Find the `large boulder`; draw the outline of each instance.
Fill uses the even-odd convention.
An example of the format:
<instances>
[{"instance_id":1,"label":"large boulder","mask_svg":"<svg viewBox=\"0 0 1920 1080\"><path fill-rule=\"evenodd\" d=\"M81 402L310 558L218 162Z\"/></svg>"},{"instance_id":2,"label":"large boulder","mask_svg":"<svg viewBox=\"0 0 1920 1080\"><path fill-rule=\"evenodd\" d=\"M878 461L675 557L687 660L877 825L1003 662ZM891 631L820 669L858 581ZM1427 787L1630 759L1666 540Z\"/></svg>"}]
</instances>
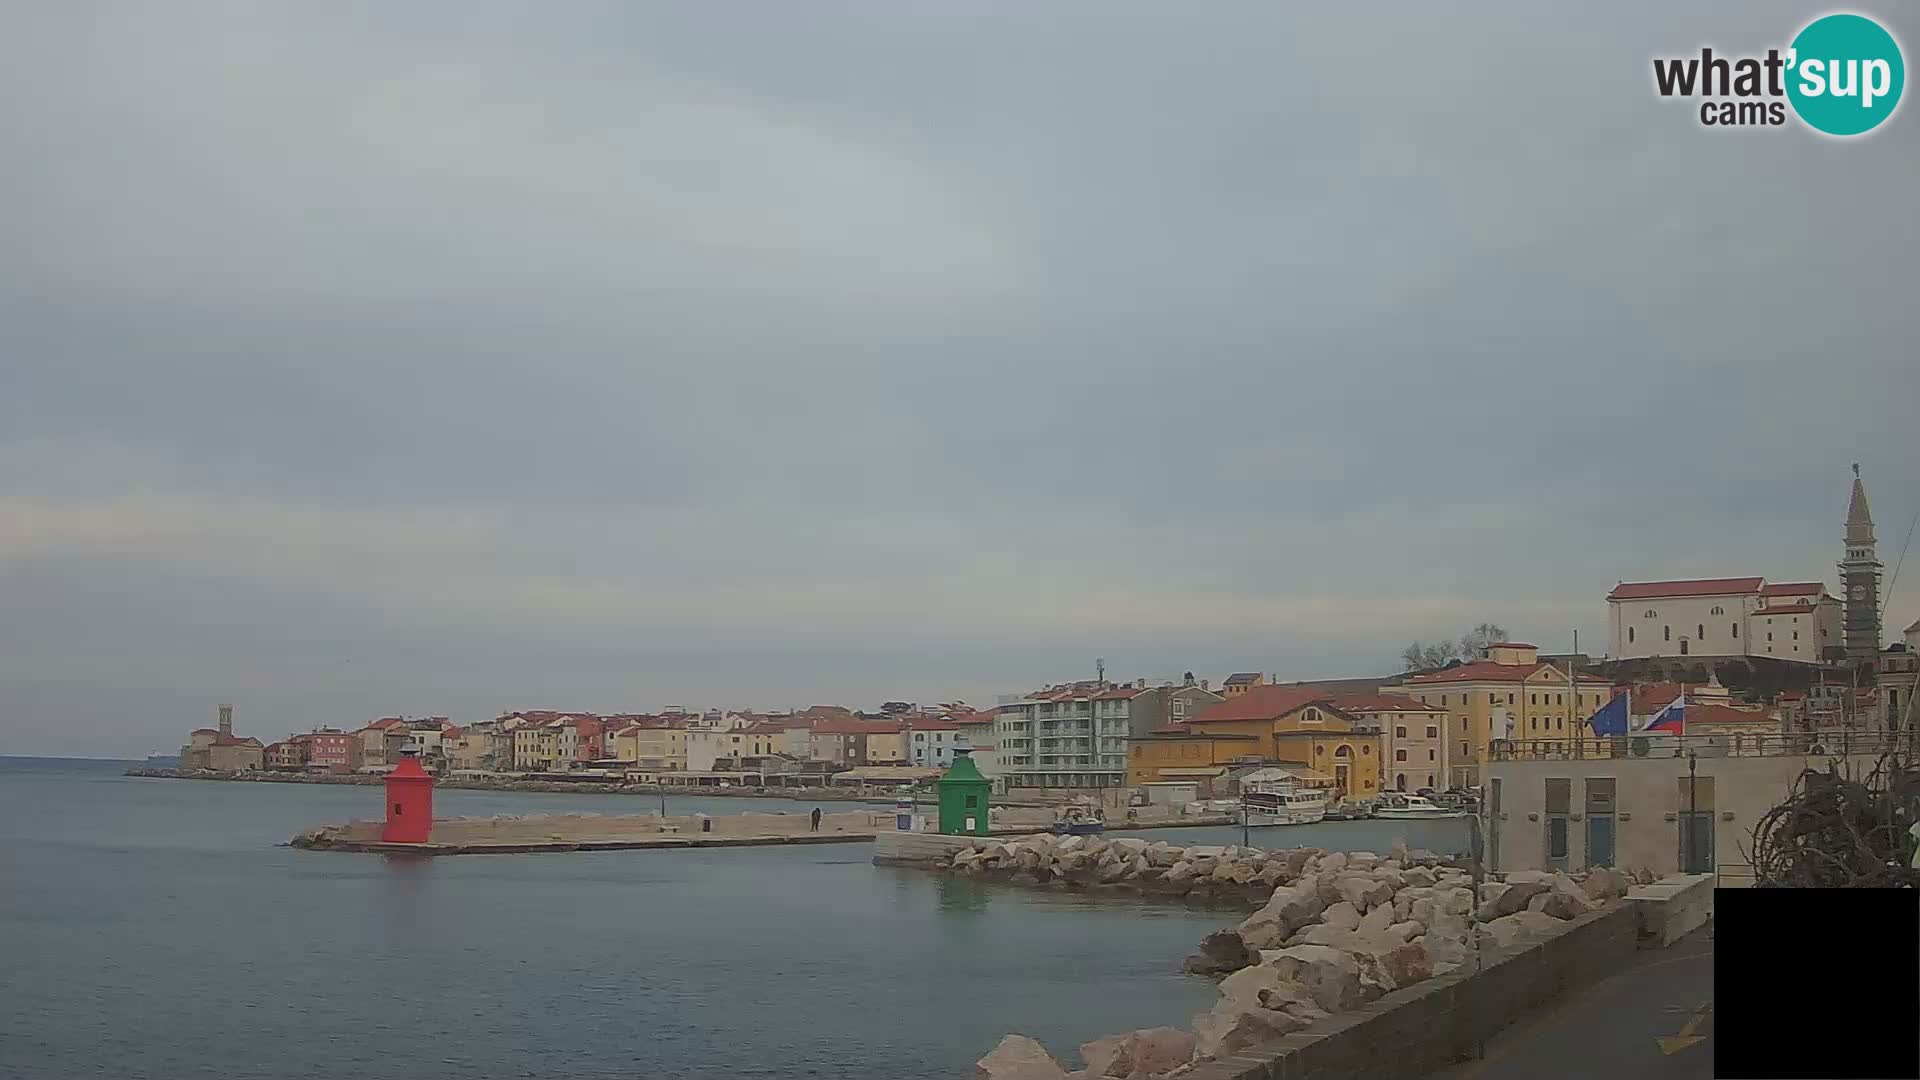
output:
<instances>
[{"instance_id":1,"label":"large boulder","mask_svg":"<svg viewBox=\"0 0 1920 1080\"><path fill-rule=\"evenodd\" d=\"M1106 1080L1129 1080L1163 1076L1189 1063L1195 1054L1196 1037L1191 1033L1171 1026L1138 1030L1084 1044L1080 1049L1087 1068L1079 1075Z\"/></svg>"},{"instance_id":2,"label":"large boulder","mask_svg":"<svg viewBox=\"0 0 1920 1080\"><path fill-rule=\"evenodd\" d=\"M1389 927L1397 921L1395 909L1392 904L1384 904L1372 908L1364 914L1355 929L1357 933L1366 938L1373 938L1383 935Z\"/></svg>"},{"instance_id":3,"label":"large boulder","mask_svg":"<svg viewBox=\"0 0 1920 1080\"><path fill-rule=\"evenodd\" d=\"M1263 907L1263 911L1272 914L1279 922L1282 928L1282 938L1289 936L1298 929L1318 919L1327 906L1313 881L1301 881L1290 887L1276 890Z\"/></svg>"},{"instance_id":4,"label":"large boulder","mask_svg":"<svg viewBox=\"0 0 1920 1080\"><path fill-rule=\"evenodd\" d=\"M1381 904L1391 905L1395 889L1392 885L1363 874L1343 874L1336 880L1336 890L1340 899L1347 901L1363 914Z\"/></svg>"},{"instance_id":5,"label":"large boulder","mask_svg":"<svg viewBox=\"0 0 1920 1080\"><path fill-rule=\"evenodd\" d=\"M1472 889L1466 887L1439 887L1434 894L1436 911L1465 916L1473 911L1475 906Z\"/></svg>"},{"instance_id":6,"label":"large boulder","mask_svg":"<svg viewBox=\"0 0 1920 1080\"><path fill-rule=\"evenodd\" d=\"M1323 873L1333 873L1344 869L1347 865L1347 854L1335 852L1326 854L1320 857L1319 861L1318 870Z\"/></svg>"},{"instance_id":7,"label":"large boulder","mask_svg":"<svg viewBox=\"0 0 1920 1080\"><path fill-rule=\"evenodd\" d=\"M1066 853L1082 849L1087 844L1087 837L1079 835L1069 835L1057 838L1053 848L1056 853Z\"/></svg>"},{"instance_id":8,"label":"large boulder","mask_svg":"<svg viewBox=\"0 0 1920 1080\"><path fill-rule=\"evenodd\" d=\"M1143 853L1152 865L1162 868L1169 868L1181 861L1182 849L1175 848L1163 841L1157 841L1148 845Z\"/></svg>"},{"instance_id":9,"label":"large boulder","mask_svg":"<svg viewBox=\"0 0 1920 1080\"><path fill-rule=\"evenodd\" d=\"M1402 941L1409 941L1425 933L1426 926L1419 921L1409 920L1391 924L1385 931L1385 937Z\"/></svg>"},{"instance_id":10,"label":"large boulder","mask_svg":"<svg viewBox=\"0 0 1920 1080\"><path fill-rule=\"evenodd\" d=\"M1378 881L1386 883L1396 892L1406 887L1407 883L1403 872L1397 869L1381 866L1373 869L1370 874Z\"/></svg>"},{"instance_id":11,"label":"large boulder","mask_svg":"<svg viewBox=\"0 0 1920 1080\"><path fill-rule=\"evenodd\" d=\"M1365 939L1353 929L1338 927L1323 923L1308 925L1286 941L1287 945L1317 945L1349 950L1360 948Z\"/></svg>"},{"instance_id":12,"label":"large boulder","mask_svg":"<svg viewBox=\"0 0 1920 1080\"><path fill-rule=\"evenodd\" d=\"M1368 870L1378 865L1382 861L1377 854L1370 852L1350 852L1345 854L1347 868L1358 870Z\"/></svg>"},{"instance_id":13,"label":"large boulder","mask_svg":"<svg viewBox=\"0 0 1920 1080\"><path fill-rule=\"evenodd\" d=\"M1590 871L1582 885L1583 890L1588 897L1594 901L1603 902L1624 897L1633 884L1623 872L1610 868L1599 868Z\"/></svg>"},{"instance_id":14,"label":"large boulder","mask_svg":"<svg viewBox=\"0 0 1920 1080\"><path fill-rule=\"evenodd\" d=\"M1401 871L1405 884L1410 887L1430 887L1436 884L1438 878L1430 869L1423 867L1412 867Z\"/></svg>"},{"instance_id":15,"label":"large boulder","mask_svg":"<svg viewBox=\"0 0 1920 1080\"><path fill-rule=\"evenodd\" d=\"M1297 878L1306 872L1307 866L1317 857L1314 849L1301 848L1290 850L1284 853L1284 861L1288 872L1293 878Z\"/></svg>"},{"instance_id":16,"label":"large boulder","mask_svg":"<svg viewBox=\"0 0 1920 1080\"><path fill-rule=\"evenodd\" d=\"M1543 902L1538 912L1562 920L1572 920L1590 912L1592 908L1587 901L1555 890L1535 900Z\"/></svg>"},{"instance_id":17,"label":"large boulder","mask_svg":"<svg viewBox=\"0 0 1920 1080\"><path fill-rule=\"evenodd\" d=\"M991 1051L977 1062L976 1073L977 1080L1065 1080L1067 1073L1038 1042L1023 1035L1009 1034Z\"/></svg>"},{"instance_id":18,"label":"large boulder","mask_svg":"<svg viewBox=\"0 0 1920 1080\"><path fill-rule=\"evenodd\" d=\"M1164 880L1170 883L1188 883L1199 874L1193 863L1184 860L1173 863L1164 876Z\"/></svg>"},{"instance_id":19,"label":"large boulder","mask_svg":"<svg viewBox=\"0 0 1920 1080\"><path fill-rule=\"evenodd\" d=\"M1199 1058L1216 1058L1235 1053L1250 1046L1276 1040L1307 1026L1307 1021L1284 1011L1255 1007L1242 1009L1229 1007L1223 1003L1210 1012L1197 1015L1194 1020L1195 1052Z\"/></svg>"},{"instance_id":20,"label":"large boulder","mask_svg":"<svg viewBox=\"0 0 1920 1080\"><path fill-rule=\"evenodd\" d=\"M1201 941L1198 953L1188 957L1185 963L1186 971L1196 974L1224 974L1241 970L1256 962L1257 958L1241 934L1232 930L1222 930L1209 935Z\"/></svg>"},{"instance_id":21,"label":"large boulder","mask_svg":"<svg viewBox=\"0 0 1920 1080\"><path fill-rule=\"evenodd\" d=\"M1238 935L1249 948L1256 951L1282 947L1292 935L1288 921L1271 910L1263 909L1246 918L1237 928Z\"/></svg>"},{"instance_id":22,"label":"large boulder","mask_svg":"<svg viewBox=\"0 0 1920 1080\"><path fill-rule=\"evenodd\" d=\"M1300 984L1310 992L1319 1006L1331 1013L1343 1012L1364 1003L1366 997L1361 986L1358 962L1352 954L1334 947L1304 944L1282 949L1273 954L1262 953L1263 962L1274 968L1283 980Z\"/></svg>"},{"instance_id":23,"label":"large boulder","mask_svg":"<svg viewBox=\"0 0 1920 1080\"><path fill-rule=\"evenodd\" d=\"M1550 884L1554 876L1553 872L1534 870L1519 870L1505 873L1501 879L1508 885L1527 883L1539 883Z\"/></svg>"},{"instance_id":24,"label":"large boulder","mask_svg":"<svg viewBox=\"0 0 1920 1080\"><path fill-rule=\"evenodd\" d=\"M1526 909L1528 902L1536 896L1552 890L1548 881L1529 881L1505 885L1497 895L1483 901L1478 910L1478 917L1481 922L1490 922Z\"/></svg>"},{"instance_id":25,"label":"large boulder","mask_svg":"<svg viewBox=\"0 0 1920 1080\"><path fill-rule=\"evenodd\" d=\"M1321 915L1321 922L1328 926L1344 930L1353 930L1359 926L1362 916L1354 905L1344 900L1326 908Z\"/></svg>"},{"instance_id":26,"label":"large boulder","mask_svg":"<svg viewBox=\"0 0 1920 1080\"><path fill-rule=\"evenodd\" d=\"M1133 837L1121 837L1113 840L1112 845L1126 853L1129 858L1139 857L1149 847L1149 842L1143 838Z\"/></svg>"},{"instance_id":27,"label":"large boulder","mask_svg":"<svg viewBox=\"0 0 1920 1080\"><path fill-rule=\"evenodd\" d=\"M1423 943L1403 942L1391 947L1371 950L1360 955L1363 988L1385 994L1433 977L1433 962Z\"/></svg>"},{"instance_id":28,"label":"large boulder","mask_svg":"<svg viewBox=\"0 0 1920 1080\"><path fill-rule=\"evenodd\" d=\"M1485 922L1480 928L1482 942L1495 948L1506 949L1545 939L1561 932L1566 924L1562 921L1543 913L1524 910Z\"/></svg>"}]
</instances>

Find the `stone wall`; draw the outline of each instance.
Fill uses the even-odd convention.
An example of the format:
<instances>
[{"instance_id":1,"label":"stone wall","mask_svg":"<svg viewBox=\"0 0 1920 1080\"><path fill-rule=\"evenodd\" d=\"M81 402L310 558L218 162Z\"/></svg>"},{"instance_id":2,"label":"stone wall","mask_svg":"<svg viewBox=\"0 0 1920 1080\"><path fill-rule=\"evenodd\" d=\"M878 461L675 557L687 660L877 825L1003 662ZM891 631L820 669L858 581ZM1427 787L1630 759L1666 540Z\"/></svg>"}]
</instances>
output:
<instances>
[{"instance_id":1,"label":"stone wall","mask_svg":"<svg viewBox=\"0 0 1920 1080\"><path fill-rule=\"evenodd\" d=\"M1621 969L1635 953L1639 917L1630 903L1579 917L1563 934L1496 954L1478 974L1466 969L1399 989L1353 1011L1335 1015L1271 1043L1200 1064L1184 1075L1190 1080L1360 1080L1421 1075L1471 1057L1476 1047L1525 1015Z\"/></svg>"}]
</instances>

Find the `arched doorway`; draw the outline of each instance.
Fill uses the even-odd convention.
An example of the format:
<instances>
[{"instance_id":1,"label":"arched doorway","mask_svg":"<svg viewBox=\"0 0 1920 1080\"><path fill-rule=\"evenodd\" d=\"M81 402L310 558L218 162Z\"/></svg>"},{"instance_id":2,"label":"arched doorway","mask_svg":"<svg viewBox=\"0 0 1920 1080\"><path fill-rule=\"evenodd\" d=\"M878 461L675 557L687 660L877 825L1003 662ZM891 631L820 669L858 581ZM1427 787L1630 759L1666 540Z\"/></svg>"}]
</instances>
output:
<instances>
[{"instance_id":1,"label":"arched doorway","mask_svg":"<svg viewBox=\"0 0 1920 1080\"><path fill-rule=\"evenodd\" d=\"M1336 793L1342 797L1350 792L1350 777L1352 752L1349 744L1340 744L1335 748L1334 755L1335 760L1334 771Z\"/></svg>"},{"instance_id":2,"label":"arched doorway","mask_svg":"<svg viewBox=\"0 0 1920 1080\"><path fill-rule=\"evenodd\" d=\"M1395 782L1396 789L1403 792L1407 790L1407 778L1405 774L1397 774Z\"/></svg>"}]
</instances>

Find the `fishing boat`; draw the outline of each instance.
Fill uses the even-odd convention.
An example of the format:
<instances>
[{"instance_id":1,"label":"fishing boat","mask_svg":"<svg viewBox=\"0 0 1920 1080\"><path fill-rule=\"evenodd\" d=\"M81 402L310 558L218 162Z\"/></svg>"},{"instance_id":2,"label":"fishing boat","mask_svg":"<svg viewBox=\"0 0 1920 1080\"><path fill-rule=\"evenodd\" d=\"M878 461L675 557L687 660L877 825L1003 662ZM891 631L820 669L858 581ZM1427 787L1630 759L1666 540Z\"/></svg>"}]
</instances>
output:
<instances>
[{"instance_id":1,"label":"fishing boat","mask_svg":"<svg viewBox=\"0 0 1920 1080\"><path fill-rule=\"evenodd\" d=\"M1051 831L1057 835L1092 835L1104 832L1104 821L1100 811L1081 808L1076 806L1065 809L1057 813Z\"/></svg>"},{"instance_id":2,"label":"fishing boat","mask_svg":"<svg viewBox=\"0 0 1920 1080\"><path fill-rule=\"evenodd\" d=\"M1398 793L1388 793L1383 798L1374 814L1376 818L1400 820L1459 818L1467 816L1464 810L1443 808L1425 797Z\"/></svg>"},{"instance_id":3,"label":"fishing boat","mask_svg":"<svg viewBox=\"0 0 1920 1080\"><path fill-rule=\"evenodd\" d=\"M1239 815L1241 824L1247 827L1310 824L1324 820L1329 807L1326 791L1292 783L1252 782L1243 785Z\"/></svg>"}]
</instances>

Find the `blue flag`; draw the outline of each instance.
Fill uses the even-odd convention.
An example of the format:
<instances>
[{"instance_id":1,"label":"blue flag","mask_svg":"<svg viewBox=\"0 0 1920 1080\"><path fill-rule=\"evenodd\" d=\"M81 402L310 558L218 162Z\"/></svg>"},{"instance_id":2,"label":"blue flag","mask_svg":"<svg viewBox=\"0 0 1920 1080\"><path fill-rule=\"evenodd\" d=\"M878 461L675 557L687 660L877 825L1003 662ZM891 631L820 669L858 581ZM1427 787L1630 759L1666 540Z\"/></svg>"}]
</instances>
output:
<instances>
[{"instance_id":1,"label":"blue flag","mask_svg":"<svg viewBox=\"0 0 1920 1080\"><path fill-rule=\"evenodd\" d=\"M1627 735L1628 727L1629 707L1627 695L1622 694L1614 697L1587 719L1586 723L1591 726L1596 736Z\"/></svg>"}]
</instances>

